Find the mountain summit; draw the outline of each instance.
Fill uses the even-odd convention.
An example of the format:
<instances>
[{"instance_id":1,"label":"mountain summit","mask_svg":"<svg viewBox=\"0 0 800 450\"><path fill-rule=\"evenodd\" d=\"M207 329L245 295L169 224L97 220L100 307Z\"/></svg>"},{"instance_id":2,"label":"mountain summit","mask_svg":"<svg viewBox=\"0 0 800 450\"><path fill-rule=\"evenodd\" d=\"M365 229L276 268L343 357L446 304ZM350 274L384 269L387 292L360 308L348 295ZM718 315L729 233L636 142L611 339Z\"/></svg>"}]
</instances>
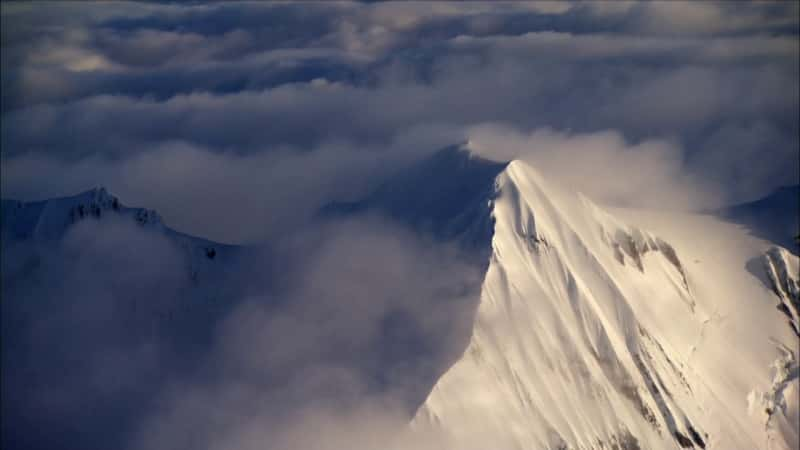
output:
<instances>
[{"instance_id":1,"label":"mountain summit","mask_svg":"<svg viewBox=\"0 0 800 450\"><path fill-rule=\"evenodd\" d=\"M637 227L630 227L582 197L556 189L526 163L514 160L495 179L497 188L491 209L494 226L491 242L492 252L470 341L462 357L441 377L411 423L413 430L441 436L443 448L553 449L580 448L658 449L685 448L796 448L798 411L797 338L776 305L775 296L794 296L790 269L752 276L743 269L747 259L738 260L690 242L661 237ZM797 267L797 258L783 251L780 262ZM756 256L764 245L753 243L750 250Z\"/></svg>"},{"instance_id":2,"label":"mountain summit","mask_svg":"<svg viewBox=\"0 0 800 450\"><path fill-rule=\"evenodd\" d=\"M798 445L797 358L797 257L746 234L746 230L709 216L649 219L658 233L629 223L579 195L554 186L526 162L495 163L473 155L463 144L444 149L407 170L359 202L331 204L325 213L346 214L377 210L421 232L484 249L488 263L471 335L463 353L439 378L411 421L411 435L436 436L438 448L479 449L553 449L794 448Z\"/></svg>"}]
</instances>

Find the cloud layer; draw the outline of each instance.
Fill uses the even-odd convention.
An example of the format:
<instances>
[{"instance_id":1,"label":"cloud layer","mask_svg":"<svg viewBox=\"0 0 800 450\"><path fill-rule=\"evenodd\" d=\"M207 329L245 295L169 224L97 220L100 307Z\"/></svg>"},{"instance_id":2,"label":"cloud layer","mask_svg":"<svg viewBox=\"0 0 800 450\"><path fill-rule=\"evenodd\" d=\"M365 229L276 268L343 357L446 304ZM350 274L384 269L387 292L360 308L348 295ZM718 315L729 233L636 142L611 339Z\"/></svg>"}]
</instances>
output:
<instances>
[{"instance_id":1,"label":"cloud layer","mask_svg":"<svg viewBox=\"0 0 800 450\"><path fill-rule=\"evenodd\" d=\"M615 135L635 148L640 142L666 141L674 148L660 172L678 171L708 187L717 203L743 201L798 180L798 5L784 2L735 3L495 3L462 5L435 3L358 3L169 5L124 3L102 8L89 4L52 4L46 9L23 4L3 4L2 109L3 196L34 198L70 193L101 182L135 202L147 202L178 227L227 242L266 239L302 222L310 211L331 200L366 193L397 168L444 145L463 140L476 125L498 124L523 135L545 129L562 136ZM552 178L574 179L574 173L588 170L580 161L596 161L606 154L602 145L563 170L549 170ZM640 199L630 195L612 198L627 204L650 204L652 197ZM238 196L239 214L227 206ZM607 199L606 191L585 193Z\"/></svg>"},{"instance_id":2,"label":"cloud layer","mask_svg":"<svg viewBox=\"0 0 800 450\"><path fill-rule=\"evenodd\" d=\"M360 217L305 229L272 246L253 248L194 278L189 269L197 262L176 243L163 234L107 214L102 220L90 218L73 225L59 243L4 240L2 249L3 341L3 443L10 448L128 448L132 450L179 449L227 449L372 448L379 442L394 440L405 449L408 442L399 438L406 423L438 377L458 358L468 340L485 264L453 245L433 242L377 217Z\"/></svg>"}]
</instances>

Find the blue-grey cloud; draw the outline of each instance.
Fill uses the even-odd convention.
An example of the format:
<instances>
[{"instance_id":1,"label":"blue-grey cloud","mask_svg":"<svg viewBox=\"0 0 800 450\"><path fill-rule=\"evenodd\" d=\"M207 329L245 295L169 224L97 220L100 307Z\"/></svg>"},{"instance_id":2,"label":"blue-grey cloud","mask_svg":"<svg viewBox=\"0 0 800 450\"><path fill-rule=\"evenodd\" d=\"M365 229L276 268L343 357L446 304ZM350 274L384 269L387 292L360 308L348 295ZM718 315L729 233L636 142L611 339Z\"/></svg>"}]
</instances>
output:
<instances>
[{"instance_id":1,"label":"blue-grey cloud","mask_svg":"<svg viewBox=\"0 0 800 450\"><path fill-rule=\"evenodd\" d=\"M472 126L498 122L524 133L543 128L570 133L617 132L632 143L660 138L676 143L674 159L721 195L720 203L749 200L776 187L797 182L798 129L798 5L784 2L764 3L475 3L460 5L445 3L313 3L300 5L259 3L194 5L124 3L102 10L89 4L56 4L44 9L20 4L3 5L2 126L3 189L11 195L33 197L75 192L78 183L105 183L109 173L130 172L146 155L179 145L230 158L251 158L292 171L294 183L276 185L281 192L327 191L329 186L348 186L363 173L362 193L375 186L392 168L465 136ZM186 191L165 193L155 206L182 224L199 220ZM303 206L298 196L287 195L285 203L265 201L275 218L313 210L343 193L333 189L330 196L310 195ZM31 182L54 173L78 173L100 160L95 176L87 172L66 182ZM343 152L339 168L309 180L303 175L313 168L337 166L326 150L334 147ZM254 234L216 229L212 236L226 241L254 238ZM147 184L163 187L175 173L152 169ZM257 180L221 189L247 198ZM133 198L152 199L143 186L124 188ZM270 233L294 221L264 222ZM749 166L756 171L742 184L739 173ZM219 176L237 165L222 163ZM196 184L209 175L187 176ZM376 172L375 160L389 164ZM310 169L290 162L309 161Z\"/></svg>"}]
</instances>

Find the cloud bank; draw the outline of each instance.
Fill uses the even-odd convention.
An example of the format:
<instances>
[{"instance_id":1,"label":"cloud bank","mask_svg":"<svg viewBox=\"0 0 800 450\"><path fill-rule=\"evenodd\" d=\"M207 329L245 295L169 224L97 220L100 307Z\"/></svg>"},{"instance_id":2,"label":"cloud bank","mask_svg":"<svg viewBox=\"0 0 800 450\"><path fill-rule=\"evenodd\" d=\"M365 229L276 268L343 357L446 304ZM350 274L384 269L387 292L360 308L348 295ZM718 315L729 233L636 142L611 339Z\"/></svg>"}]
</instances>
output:
<instances>
[{"instance_id":1,"label":"cloud bank","mask_svg":"<svg viewBox=\"0 0 800 450\"><path fill-rule=\"evenodd\" d=\"M3 301L3 446L108 448L153 449L235 449L344 448L370 448L380 442L393 440L404 448L408 442L400 437L406 422L444 370L457 359L468 341L484 264L452 244L435 243L377 217L360 217L301 230L282 243L250 250L227 262L228 273L206 272L191 277L192 257L164 234L110 216L101 220L90 218L75 224L58 244L24 241L4 242L2 291Z\"/></svg>"},{"instance_id":2,"label":"cloud bank","mask_svg":"<svg viewBox=\"0 0 800 450\"><path fill-rule=\"evenodd\" d=\"M464 139L476 125L497 124L522 135L545 129L564 136L616 135L626 143L665 141L676 148L658 173L669 173L677 160L694 180L711 190L707 197L721 204L747 200L798 180L798 5L784 2L736 3L477 3L465 5L426 3L375 3L174 5L123 3L101 9L92 4L3 5L2 150L4 196L35 198L70 193L101 182L136 202L147 202L178 227L224 241L241 242L267 238L299 224L313 210L329 201L366 193L397 168L438 148ZM599 192L581 185L587 195L634 205L652 201ZM574 180L574 172L588 170L579 164L549 172L552 179ZM275 183L260 203L253 193L271 183ZM605 154L603 148L576 161L596 161ZM236 196L244 206L237 215L228 205ZM243 222L259 222L253 229L239 230Z\"/></svg>"}]
</instances>

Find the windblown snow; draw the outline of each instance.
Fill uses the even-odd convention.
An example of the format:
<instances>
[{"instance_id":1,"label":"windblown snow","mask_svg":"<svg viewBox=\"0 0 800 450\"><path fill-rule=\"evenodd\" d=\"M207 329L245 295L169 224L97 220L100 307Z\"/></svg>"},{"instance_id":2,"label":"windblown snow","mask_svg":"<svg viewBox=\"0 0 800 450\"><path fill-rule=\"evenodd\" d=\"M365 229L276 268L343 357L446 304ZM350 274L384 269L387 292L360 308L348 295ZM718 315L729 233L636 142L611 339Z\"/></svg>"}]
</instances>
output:
<instances>
[{"instance_id":1,"label":"windblown snow","mask_svg":"<svg viewBox=\"0 0 800 450\"><path fill-rule=\"evenodd\" d=\"M686 448L733 449L793 449L798 447L798 340L791 325L796 326L797 257L781 249L763 253L769 245L749 236L741 229L708 216L680 217L680 227L660 226L663 236L624 224L579 195L572 195L547 184L531 166L514 160L496 178L497 196L490 206L495 221L491 257L470 342L462 357L440 378L410 424L413 432L441 437L441 449L663 449ZM750 258L762 262L768 273L746 270ZM630 214L645 223L645 213Z\"/></svg>"}]
</instances>

